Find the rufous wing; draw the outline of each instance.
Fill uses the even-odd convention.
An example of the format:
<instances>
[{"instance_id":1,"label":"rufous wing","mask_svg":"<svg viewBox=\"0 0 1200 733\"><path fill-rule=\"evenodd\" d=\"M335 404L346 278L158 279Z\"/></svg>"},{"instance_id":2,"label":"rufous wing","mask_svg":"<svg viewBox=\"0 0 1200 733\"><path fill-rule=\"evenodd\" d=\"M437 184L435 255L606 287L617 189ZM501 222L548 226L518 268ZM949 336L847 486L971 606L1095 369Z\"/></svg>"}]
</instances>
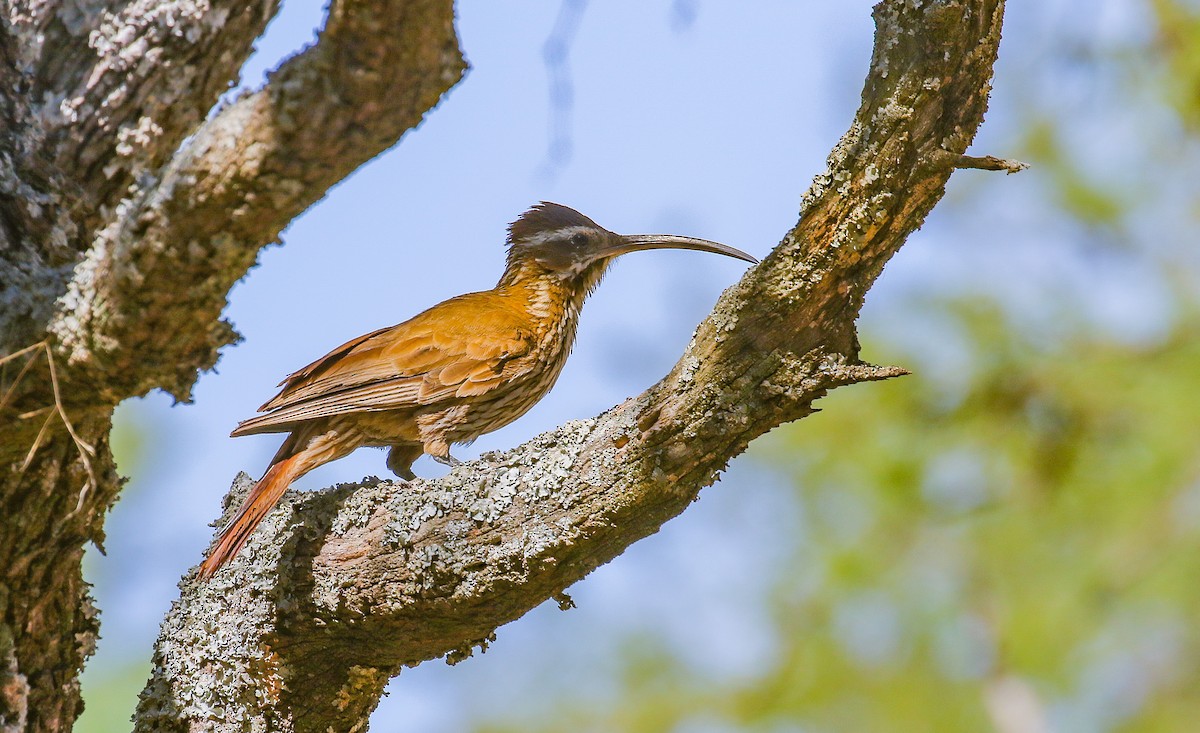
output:
<instances>
[{"instance_id":1,"label":"rufous wing","mask_svg":"<svg viewBox=\"0 0 1200 733\"><path fill-rule=\"evenodd\" d=\"M494 292L471 293L448 300L403 323L352 340L284 379L282 391L259 409L266 414L244 421L231 433L235 436L292 430L300 422L360 411L383 411L435 404L443 400L483 395L506 380L519 380L522 372L535 368L530 354L536 343L526 315L512 308Z\"/></svg>"}]
</instances>

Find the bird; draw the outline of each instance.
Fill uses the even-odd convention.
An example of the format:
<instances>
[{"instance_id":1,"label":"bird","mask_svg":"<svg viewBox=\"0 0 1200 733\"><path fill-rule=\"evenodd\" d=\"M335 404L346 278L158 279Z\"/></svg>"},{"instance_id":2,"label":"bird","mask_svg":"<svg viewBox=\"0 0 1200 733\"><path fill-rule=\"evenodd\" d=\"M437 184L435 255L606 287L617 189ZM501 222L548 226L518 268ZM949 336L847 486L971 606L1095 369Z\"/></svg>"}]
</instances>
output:
<instances>
[{"instance_id":1,"label":"bird","mask_svg":"<svg viewBox=\"0 0 1200 733\"><path fill-rule=\"evenodd\" d=\"M630 252L667 248L705 251L756 263L757 259L735 248L707 240L671 235L620 235L606 229L572 208L543 200L508 226L506 267L494 289L452 297L403 322L356 337L284 378L279 393L259 408L259 415L238 423L231 437L268 433L289 433L260 480L255 484L231 521L225 526L199 568L198 576L205 581L232 559L293 481L320 465L341 458L362 446L388 447L387 467L402 479L413 480L412 463L423 454L452 467L460 462L450 454L450 445L468 443L519 418L552 389L573 347L581 308L615 258Z\"/></svg>"}]
</instances>

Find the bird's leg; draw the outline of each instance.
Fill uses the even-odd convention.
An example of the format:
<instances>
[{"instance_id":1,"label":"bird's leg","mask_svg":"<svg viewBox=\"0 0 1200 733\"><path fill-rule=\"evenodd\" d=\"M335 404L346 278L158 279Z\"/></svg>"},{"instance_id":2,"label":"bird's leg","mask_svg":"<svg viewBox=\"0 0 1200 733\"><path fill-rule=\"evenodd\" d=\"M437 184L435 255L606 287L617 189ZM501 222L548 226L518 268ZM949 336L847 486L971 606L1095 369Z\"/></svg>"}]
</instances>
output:
<instances>
[{"instance_id":1,"label":"bird's leg","mask_svg":"<svg viewBox=\"0 0 1200 733\"><path fill-rule=\"evenodd\" d=\"M453 467L463 463L451 455L449 451L449 445L443 440L439 439L435 439L424 443L423 451L441 464Z\"/></svg>"},{"instance_id":2,"label":"bird's leg","mask_svg":"<svg viewBox=\"0 0 1200 733\"><path fill-rule=\"evenodd\" d=\"M417 479L411 468L414 461L423 454L423 446L419 443L403 443L392 446L388 454L387 463L388 468L397 476L407 481L411 481Z\"/></svg>"}]
</instances>

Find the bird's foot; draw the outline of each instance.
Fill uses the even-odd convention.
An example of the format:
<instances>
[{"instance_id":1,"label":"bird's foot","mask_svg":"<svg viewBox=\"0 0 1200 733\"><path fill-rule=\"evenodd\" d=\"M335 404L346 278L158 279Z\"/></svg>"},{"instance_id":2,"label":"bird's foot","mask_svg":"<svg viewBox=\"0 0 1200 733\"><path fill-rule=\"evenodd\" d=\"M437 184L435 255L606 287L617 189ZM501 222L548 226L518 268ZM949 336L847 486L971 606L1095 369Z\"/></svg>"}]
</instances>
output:
<instances>
[{"instance_id":1,"label":"bird's foot","mask_svg":"<svg viewBox=\"0 0 1200 733\"><path fill-rule=\"evenodd\" d=\"M444 456L432 455L431 457L438 462L451 467L455 467L463 464L464 463L447 452Z\"/></svg>"}]
</instances>

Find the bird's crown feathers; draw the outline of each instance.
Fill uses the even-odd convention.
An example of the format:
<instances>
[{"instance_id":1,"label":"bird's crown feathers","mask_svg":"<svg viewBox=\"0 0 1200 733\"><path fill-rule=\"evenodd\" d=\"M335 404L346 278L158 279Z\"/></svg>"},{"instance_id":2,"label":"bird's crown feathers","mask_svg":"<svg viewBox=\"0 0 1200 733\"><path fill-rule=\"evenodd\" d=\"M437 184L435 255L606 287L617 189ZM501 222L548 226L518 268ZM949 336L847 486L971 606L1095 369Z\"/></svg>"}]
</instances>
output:
<instances>
[{"instance_id":1,"label":"bird's crown feathers","mask_svg":"<svg viewBox=\"0 0 1200 733\"><path fill-rule=\"evenodd\" d=\"M574 227L586 227L596 229L601 229L594 221L575 210L557 203L542 201L530 208L509 226L507 242L509 248L518 242L529 243L536 238L558 230Z\"/></svg>"}]
</instances>

